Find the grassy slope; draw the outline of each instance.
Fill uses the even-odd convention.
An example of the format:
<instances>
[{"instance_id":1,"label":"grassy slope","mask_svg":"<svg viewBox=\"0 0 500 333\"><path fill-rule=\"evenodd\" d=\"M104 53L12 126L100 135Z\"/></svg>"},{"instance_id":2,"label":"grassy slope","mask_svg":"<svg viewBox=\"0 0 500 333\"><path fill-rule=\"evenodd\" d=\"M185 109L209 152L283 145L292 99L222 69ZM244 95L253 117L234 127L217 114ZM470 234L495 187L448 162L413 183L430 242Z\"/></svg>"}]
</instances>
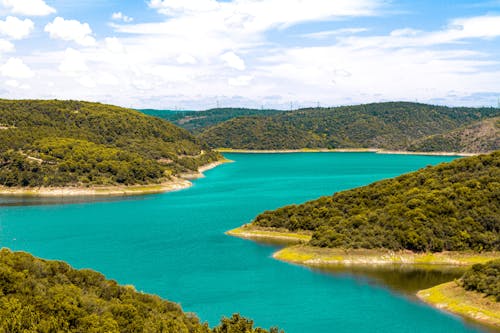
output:
<instances>
[{"instance_id":1,"label":"grassy slope","mask_svg":"<svg viewBox=\"0 0 500 333\"><path fill-rule=\"evenodd\" d=\"M186 131L163 120L148 116L133 110L103 104L73 101L9 100L0 100L0 185L24 187L45 186L58 186L123 185L160 183L172 175L192 170L206 164L220 159L220 155L209 148Z\"/></svg>"},{"instance_id":2,"label":"grassy slope","mask_svg":"<svg viewBox=\"0 0 500 333\"><path fill-rule=\"evenodd\" d=\"M443 284L427 289L419 291L417 296L424 301L438 308L490 325L500 328L500 303L495 301L493 297L485 297L485 295L472 291L467 291L460 286L456 281Z\"/></svg>"},{"instance_id":3,"label":"grassy slope","mask_svg":"<svg viewBox=\"0 0 500 333\"><path fill-rule=\"evenodd\" d=\"M324 109L307 109L281 113L265 117L244 117L232 119L204 130L199 137L207 141L212 147L223 148L248 149L289 149L312 148L379 148L393 150L405 150L414 141L433 135L445 133L487 117L492 117L500 115L500 110L492 108L452 108L405 102L392 102L390 103L380 103Z\"/></svg>"},{"instance_id":4,"label":"grassy slope","mask_svg":"<svg viewBox=\"0 0 500 333\"><path fill-rule=\"evenodd\" d=\"M498 150L500 149L500 117L494 117L486 119L465 127L457 129L447 133L436 135L416 141L410 145L409 150L423 152L440 150L445 151L479 153Z\"/></svg>"}]
</instances>

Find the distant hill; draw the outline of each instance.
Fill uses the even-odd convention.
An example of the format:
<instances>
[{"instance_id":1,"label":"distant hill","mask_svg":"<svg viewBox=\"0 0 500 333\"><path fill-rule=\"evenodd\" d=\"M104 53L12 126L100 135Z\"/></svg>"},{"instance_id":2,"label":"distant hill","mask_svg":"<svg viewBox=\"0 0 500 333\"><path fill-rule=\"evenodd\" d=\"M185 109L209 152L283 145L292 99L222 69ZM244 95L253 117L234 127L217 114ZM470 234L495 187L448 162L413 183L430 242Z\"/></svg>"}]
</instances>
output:
<instances>
[{"instance_id":1,"label":"distant hill","mask_svg":"<svg viewBox=\"0 0 500 333\"><path fill-rule=\"evenodd\" d=\"M245 116L267 116L282 113L282 111L271 109L258 109L236 108L218 108L204 111L181 111L161 110L145 109L140 111L146 114L165 119L173 123L194 133L197 133L206 128L234 118Z\"/></svg>"},{"instance_id":2,"label":"distant hill","mask_svg":"<svg viewBox=\"0 0 500 333\"><path fill-rule=\"evenodd\" d=\"M8 100L0 100L0 185L12 187L113 185L120 184L125 185L159 183L169 177L186 171L195 170L202 165L218 160L221 155L210 150L208 146L192 136L189 132L163 120L145 115L137 111L103 104L76 101Z\"/></svg>"},{"instance_id":3,"label":"distant hill","mask_svg":"<svg viewBox=\"0 0 500 333\"><path fill-rule=\"evenodd\" d=\"M413 142L408 148L408 150L425 152L430 151L448 151L459 152L480 153L498 150L500 149L500 117L492 117L446 133L432 136Z\"/></svg>"},{"instance_id":4,"label":"distant hill","mask_svg":"<svg viewBox=\"0 0 500 333\"><path fill-rule=\"evenodd\" d=\"M391 179L380 181L367 186L341 192L299 205L293 205L262 213L254 219L253 224L260 227L282 228L291 231L312 231L313 235L309 244L316 247L409 250L416 252L431 252L470 250L481 251L500 250L500 150L490 154L465 158L423 169Z\"/></svg>"},{"instance_id":5,"label":"distant hill","mask_svg":"<svg viewBox=\"0 0 500 333\"><path fill-rule=\"evenodd\" d=\"M29 254L2 249L0 253L0 332L93 332L121 333L144 332L187 333L267 333L267 330L253 327L253 322L236 314L229 318L223 318L218 326L211 329L193 314L183 312L179 305L162 299L157 296L137 292L132 286L121 286L112 280L108 280L101 274L88 269L76 270L63 262L38 259ZM278 329L272 328L269 333L278 333Z\"/></svg>"},{"instance_id":6,"label":"distant hill","mask_svg":"<svg viewBox=\"0 0 500 333\"><path fill-rule=\"evenodd\" d=\"M443 134L484 119L500 116L500 109L492 108L479 108L449 107L403 102L392 102L319 109L306 109L279 113L269 116L235 118L206 129L198 136L213 147L243 149L269 149L332 148L377 148L393 150L406 150L416 141L434 135ZM432 149L443 150L440 145Z\"/></svg>"}]
</instances>

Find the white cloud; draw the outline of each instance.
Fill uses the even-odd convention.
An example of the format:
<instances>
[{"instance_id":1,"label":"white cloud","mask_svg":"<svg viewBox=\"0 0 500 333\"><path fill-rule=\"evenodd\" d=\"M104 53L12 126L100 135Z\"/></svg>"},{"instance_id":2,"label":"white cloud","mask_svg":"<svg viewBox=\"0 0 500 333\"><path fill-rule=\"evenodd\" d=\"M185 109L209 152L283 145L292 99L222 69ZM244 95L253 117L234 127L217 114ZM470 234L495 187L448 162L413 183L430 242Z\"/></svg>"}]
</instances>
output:
<instances>
[{"instance_id":1,"label":"white cloud","mask_svg":"<svg viewBox=\"0 0 500 333\"><path fill-rule=\"evenodd\" d=\"M109 38L105 38L105 45L108 51L112 52L113 53L121 53L125 52L125 49L123 45L118 38L114 37L107 37Z\"/></svg>"},{"instance_id":2,"label":"white cloud","mask_svg":"<svg viewBox=\"0 0 500 333\"><path fill-rule=\"evenodd\" d=\"M180 54L176 59L177 63L182 64L180 65L189 64L196 64L197 62L196 58L189 54L183 53L184 54Z\"/></svg>"},{"instance_id":3,"label":"white cloud","mask_svg":"<svg viewBox=\"0 0 500 333\"><path fill-rule=\"evenodd\" d=\"M84 76L78 78L77 81L83 86L87 88L95 88L97 85L94 79L88 75L84 75Z\"/></svg>"},{"instance_id":4,"label":"white cloud","mask_svg":"<svg viewBox=\"0 0 500 333\"><path fill-rule=\"evenodd\" d=\"M14 50L15 48L13 44L9 41L2 39L0 39L0 52L10 52Z\"/></svg>"},{"instance_id":5,"label":"white cloud","mask_svg":"<svg viewBox=\"0 0 500 333\"><path fill-rule=\"evenodd\" d=\"M129 23L133 21L134 20L133 18L123 14L122 12L114 12L111 17L113 20L122 21L126 23Z\"/></svg>"},{"instance_id":6,"label":"white cloud","mask_svg":"<svg viewBox=\"0 0 500 333\"><path fill-rule=\"evenodd\" d=\"M13 39L17 40L25 38L30 35L30 34L34 29L34 22L29 19L22 20L12 16L8 16L4 21L0 19L0 33L9 37Z\"/></svg>"},{"instance_id":7,"label":"white cloud","mask_svg":"<svg viewBox=\"0 0 500 333\"><path fill-rule=\"evenodd\" d=\"M92 31L88 23L82 23L76 20L66 20L61 17L56 17L53 22L46 24L44 31L49 33L51 38L55 39L59 39L67 41L73 41L83 46L90 46L95 45L96 41L92 35Z\"/></svg>"},{"instance_id":8,"label":"white cloud","mask_svg":"<svg viewBox=\"0 0 500 333\"><path fill-rule=\"evenodd\" d=\"M5 83L6 85L11 87L16 88L20 86L20 83L16 80L6 80Z\"/></svg>"},{"instance_id":9,"label":"white cloud","mask_svg":"<svg viewBox=\"0 0 500 333\"><path fill-rule=\"evenodd\" d=\"M228 84L232 86L238 86L236 87L249 85L254 76L249 75L245 75L247 76L239 76L235 78L229 78L228 80Z\"/></svg>"},{"instance_id":10,"label":"white cloud","mask_svg":"<svg viewBox=\"0 0 500 333\"><path fill-rule=\"evenodd\" d=\"M246 68L244 60L242 59L233 52L225 52L221 57L229 67L242 71Z\"/></svg>"},{"instance_id":11,"label":"white cloud","mask_svg":"<svg viewBox=\"0 0 500 333\"><path fill-rule=\"evenodd\" d=\"M213 10L217 9L221 5L215 0L156 0L152 0L148 3L150 7L156 9L161 13L167 15L172 15L180 13L191 12L204 12Z\"/></svg>"},{"instance_id":12,"label":"white cloud","mask_svg":"<svg viewBox=\"0 0 500 333\"><path fill-rule=\"evenodd\" d=\"M56 10L48 5L42 0L2 0L2 5L11 11L12 13L21 15L32 16L44 16L52 14L56 12Z\"/></svg>"},{"instance_id":13,"label":"white cloud","mask_svg":"<svg viewBox=\"0 0 500 333\"><path fill-rule=\"evenodd\" d=\"M64 58L59 67L59 70L64 73L70 74L76 74L82 72L86 72L88 69L85 58L80 51L71 48L67 48L65 52Z\"/></svg>"},{"instance_id":14,"label":"white cloud","mask_svg":"<svg viewBox=\"0 0 500 333\"><path fill-rule=\"evenodd\" d=\"M33 77L34 75L33 71L25 64L22 59L16 58L9 58L7 62L4 65L0 66L0 72L3 76L20 79Z\"/></svg>"},{"instance_id":15,"label":"white cloud","mask_svg":"<svg viewBox=\"0 0 500 333\"><path fill-rule=\"evenodd\" d=\"M341 28L343 29L330 30L304 34L300 35L300 36L305 38L320 39L325 39L334 36L339 36L346 35L355 34L368 31L368 29L364 28Z\"/></svg>"}]
</instances>

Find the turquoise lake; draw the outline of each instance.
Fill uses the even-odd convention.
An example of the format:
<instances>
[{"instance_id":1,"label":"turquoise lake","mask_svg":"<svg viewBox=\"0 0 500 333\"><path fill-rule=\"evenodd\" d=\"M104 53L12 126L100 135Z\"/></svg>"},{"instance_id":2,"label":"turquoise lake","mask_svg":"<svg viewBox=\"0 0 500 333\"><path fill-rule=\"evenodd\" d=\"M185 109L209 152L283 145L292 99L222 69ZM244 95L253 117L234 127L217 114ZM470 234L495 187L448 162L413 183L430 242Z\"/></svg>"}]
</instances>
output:
<instances>
[{"instance_id":1,"label":"turquoise lake","mask_svg":"<svg viewBox=\"0 0 500 333\"><path fill-rule=\"evenodd\" d=\"M2 246L29 252L43 258L63 260L78 268L92 268L123 284L131 284L141 291L156 294L181 304L184 310L196 313L201 319L215 325L222 316L238 312L255 320L256 325L267 327L276 325L290 333L323 332L483 332L482 328L422 304L410 295L390 288L366 275L349 272L318 271L277 261L270 257L277 247L226 236L223 232L249 222L260 212L289 204L299 203L339 191L454 159L450 157L375 154L371 153L297 153L293 154L226 154L227 158L235 161L207 171L204 178L196 180L191 188L171 193L64 204L40 205L46 201L34 201L30 206L20 199L0 198L0 241Z\"/></svg>"}]
</instances>

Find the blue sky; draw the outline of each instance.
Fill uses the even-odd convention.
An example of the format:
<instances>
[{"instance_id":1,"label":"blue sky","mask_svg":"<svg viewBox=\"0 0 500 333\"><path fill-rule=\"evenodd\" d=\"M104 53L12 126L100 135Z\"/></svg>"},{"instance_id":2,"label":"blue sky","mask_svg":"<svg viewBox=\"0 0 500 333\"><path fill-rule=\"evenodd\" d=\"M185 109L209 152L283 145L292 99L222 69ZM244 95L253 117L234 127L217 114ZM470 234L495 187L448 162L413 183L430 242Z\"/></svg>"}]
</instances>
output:
<instances>
[{"instance_id":1,"label":"blue sky","mask_svg":"<svg viewBox=\"0 0 500 333\"><path fill-rule=\"evenodd\" d=\"M0 98L47 98L89 100L139 108L186 109L204 109L219 106L235 106L281 108L314 106L329 106L393 100L404 100L447 105L496 106L500 91L500 0L472 1L344 0L81 0L0 0Z\"/></svg>"}]
</instances>

